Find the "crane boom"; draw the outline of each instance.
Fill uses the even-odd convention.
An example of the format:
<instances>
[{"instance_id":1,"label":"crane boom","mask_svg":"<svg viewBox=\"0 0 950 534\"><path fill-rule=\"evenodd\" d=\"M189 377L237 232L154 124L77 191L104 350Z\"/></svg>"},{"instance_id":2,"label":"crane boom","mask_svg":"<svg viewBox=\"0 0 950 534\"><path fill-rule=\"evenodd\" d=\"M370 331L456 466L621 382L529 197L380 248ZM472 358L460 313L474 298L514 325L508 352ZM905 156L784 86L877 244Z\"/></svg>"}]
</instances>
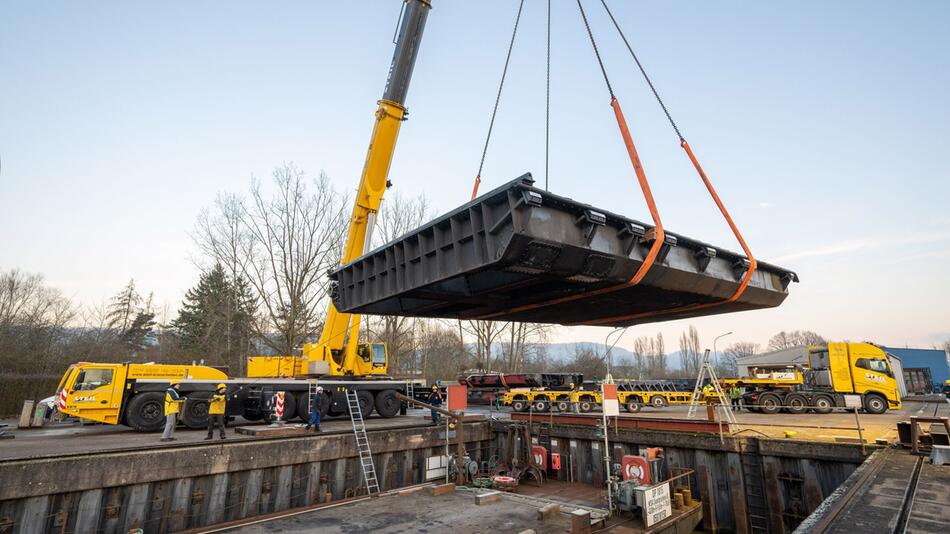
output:
<instances>
[{"instance_id":1,"label":"crane boom","mask_svg":"<svg viewBox=\"0 0 950 534\"><path fill-rule=\"evenodd\" d=\"M375 122L354 204L341 262L346 263L362 255L370 243L376 215L386 190L390 185L388 175L401 123L407 116L405 101L428 13L431 8L430 0L405 0L404 11L385 89L375 114ZM362 375L387 374L387 358L384 344L359 345L360 315L340 313L330 301L325 324L317 344L304 344L302 363L299 374Z\"/></svg>"}]
</instances>

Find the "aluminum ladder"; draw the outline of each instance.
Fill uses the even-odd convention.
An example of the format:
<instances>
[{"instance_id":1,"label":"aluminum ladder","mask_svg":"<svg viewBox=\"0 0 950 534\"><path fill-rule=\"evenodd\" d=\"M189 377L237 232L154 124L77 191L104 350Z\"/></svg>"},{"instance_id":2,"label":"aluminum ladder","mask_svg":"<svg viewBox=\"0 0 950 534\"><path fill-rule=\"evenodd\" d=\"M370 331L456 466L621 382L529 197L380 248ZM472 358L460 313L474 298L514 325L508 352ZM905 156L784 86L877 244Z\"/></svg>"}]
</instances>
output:
<instances>
[{"instance_id":1,"label":"aluminum ladder","mask_svg":"<svg viewBox=\"0 0 950 534\"><path fill-rule=\"evenodd\" d=\"M357 393L351 389L347 389L346 394L348 409L359 454L359 458L367 490L368 496L378 495L380 492L377 476L363 418Z\"/></svg>"},{"instance_id":2,"label":"aluminum ladder","mask_svg":"<svg viewBox=\"0 0 950 534\"><path fill-rule=\"evenodd\" d=\"M414 381L410 379L407 383L406 396L411 399L415 399L414 392ZM418 406L413 403L409 403L408 408L417 408Z\"/></svg>"}]
</instances>

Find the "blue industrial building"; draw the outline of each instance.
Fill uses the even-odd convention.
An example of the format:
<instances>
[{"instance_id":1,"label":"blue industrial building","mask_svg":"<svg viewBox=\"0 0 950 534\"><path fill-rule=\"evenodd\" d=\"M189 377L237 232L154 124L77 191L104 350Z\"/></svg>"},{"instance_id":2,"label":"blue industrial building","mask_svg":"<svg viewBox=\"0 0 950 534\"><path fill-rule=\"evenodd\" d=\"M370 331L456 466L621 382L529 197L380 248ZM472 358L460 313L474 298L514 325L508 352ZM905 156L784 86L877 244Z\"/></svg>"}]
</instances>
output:
<instances>
[{"instance_id":1,"label":"blue industrial building","mask_svg":"<svg viewBox=\"0 0 950 534\"><path fill-rule=\"evenodd\" d=\"M904 381L908 392L913 393L928 391L939 391L950 377L950 365L948 365L947 355L945 351L937 349L925 349L886 347L881 348L900 359L904 377ZM928 389L926 383L927 379L931 382Z\"/></svg>"}]
</instances>

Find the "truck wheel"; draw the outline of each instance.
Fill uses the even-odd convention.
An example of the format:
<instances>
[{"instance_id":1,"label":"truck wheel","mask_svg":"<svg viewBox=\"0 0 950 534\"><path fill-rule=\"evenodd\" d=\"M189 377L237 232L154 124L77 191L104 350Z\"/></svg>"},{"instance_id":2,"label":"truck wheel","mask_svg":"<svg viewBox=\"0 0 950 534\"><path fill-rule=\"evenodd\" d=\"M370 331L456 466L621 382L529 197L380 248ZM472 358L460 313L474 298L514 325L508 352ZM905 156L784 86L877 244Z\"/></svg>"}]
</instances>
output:
<instances>
[{"instance_id":1,"label":"truck wheel","mask_svg":"<svg viewBox=\"0 0 950 534\"><path fill-rule=\"evenodd\" d=\"M765 393L760 396L758 400L758 405L761 412L762 413L771 415L777 413L781 410L781 401L777 395L769 393Z\"/></svg>"},{"instance_id":2,"label":"truck wheel","mask_svg":"<svg viewBox=\"0 0 950 534\"><path fill-rule=\"evenodd\" d=\"M165 421L164 410L164 393L160 392L145 392L133 396L127 405L125 418L129 426L137 431L146 432L154 432L162 430Z\"/></svg>"},{"instance_id":3,"label":"truck wheel","mask_svg":"<svg viewBox=\"0 0 950 534\"><path fill-rule=\"evenodd\" d=\"M550 411L550 402L543 398L539 398L533 402L533 408L535 412L544 413Z\"/></svg>"},{"instance_id":4,"label":"truck wheel","mask_svg":"<svg viewBox=\"0 0 950 534\"><path fill-rule=\"evenodd\" d=\"M797 394L791 394L786 397L786 408L789 413L796 414L804 413L807 409L808 403L804 396Z\"/></svg>"},{"instance_id":5,"label":"truck wheel","mask_svg":"<svg viewBox=\"0 0 950 534\"><path fill-rule=\"evenodd\" d=\"M627 402L625 406L627 411L631 413L637 413L641 411L642 405L638 399L632 399Z\"/></svg>"},{"instance_id":6,"label":"truck wheel","mask_svg":"<svg viewBox=\"0 0 950 534\"><path fill-rule=\"evenodd\" d=\"M522 412L527 410L528 406L529 406L527 401L523 399L518 399L513 401L512 401L511 405L514 411L518 412Z\"/></svg>"},{"instance_id":7,"label":"truck wheel","mask_svg":"<svg viewBox=\"0 0 950 534\"><path fill-rule=\"evenodd\" d=\"M374 397L372 392L364 390L357 391L357 396L361 413L364 419L370 416L374 407Z\"/></svg>"},{"instance_id":8,"label":"truck wheel","mask_svg":"<svg viewBox=\"0 0 950 534\"><path fill-rule=\"evenodd\" d=\"M586 397L581 399L578 405L579 409L583 413L588 413L592 411L594 407L594 404L590 397Z\"/></svg>"},{"instance_id":9,"label":"truck wheel","mask_svg":"<svg viewBox=\"0 0 950 534\"><path fill-rule=\"evenodd\" d=\"M834 403L830 396L824 395L819 395L814 398L814 404L813 408L816 413L821 414L826 414L832 412L834 405Z\"/></svg>"},{"instance_id":10,"label":"truck wheel","mask_svg":"<svg viewBox=\"0 0 950 534\"><path fill-rule=\"evenodd\" d=\"M188 398L185 403L180 414L182 423L189 429L206 429L210 418L209 413L209 400L205 397L194 397Z\"/></svg>"},{"instance_id":11,"label":"truck wheel","mask_svg":"<svg viewBox=\"0 0 950 534\"><path fill-rule=\"evenodd\" d=\"M297 413L296 407L297 403L294 394L284 391L284 412L281 418L282 421L289 421L295 417ZM276 419L276 400L272 396L270 400L270 409L268 416L273 419Z\"/></svg>"},{"instance_id":12,"label":"truck wheel","mask_svg":"<svg viewBox=\"0 0 950 534\"><path fill-rule=\"evenodd\" d=\"M881 396L877 394L868 394L864 400L864 407L866 412L872 414L882 414L886 412L888 408L887 401Z\"/></svg>"},{"instance_id":13,"label":"truck wheel","mask_svg":"<svg viewBox=\"0 0 950 534\"><path fill-rule=\"evenodd\" d=\"M384 390L376 394L375 403L375 408L377 412L381 417L388 418L393 417L399 413L401 403L396 397L396 390Z\"/></svg>"},{"instance_id":14,"label":"truck wheel","mask_svg":"<svg viewBox=\"0 0 950 534\"><path fill-rule=\"evenodd\" d=\"M668 405L668 401L665 397L661 396L655 396L650 399L651 405L655 408L662 408Z\"/></svg>"},{"instance_id":15,"label":"truck wheel","mask_svg":"<svg viewBox=\"0 0 950 534\"><path fill-rule=\"evenodd\" d=\"M558 400L556 404L557 409L559 412L566 413L571 411L571 401L565 397Z\"/></svg>"}]
</instances>

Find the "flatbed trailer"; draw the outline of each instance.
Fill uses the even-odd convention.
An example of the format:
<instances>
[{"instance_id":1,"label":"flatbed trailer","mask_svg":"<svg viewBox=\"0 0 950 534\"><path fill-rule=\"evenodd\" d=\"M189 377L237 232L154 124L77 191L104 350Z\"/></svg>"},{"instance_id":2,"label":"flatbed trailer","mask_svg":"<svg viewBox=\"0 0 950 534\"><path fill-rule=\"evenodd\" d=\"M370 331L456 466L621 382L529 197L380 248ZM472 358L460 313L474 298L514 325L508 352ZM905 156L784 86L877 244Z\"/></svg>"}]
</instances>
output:
<instances>
[{"instance_id":1,"label":"flatbed trailer","mask_svg":"<svg viewBox=\"0 0 950 534\"><path fill-rule=\"evenodd\" d=\"M547 412L553 409L562 412L576 411L586 413L597 410L602 404L602 396L599 391L585 390L562 391L553 389L532 388L510 390L502 398L502 403L511 407L516 411L524 411ZM637 413L645 406L661 408L671 405L690 404L691 392L678 390L618 389L618 401L625 410L631 413Z\"/></svg>"}]
</instances>

